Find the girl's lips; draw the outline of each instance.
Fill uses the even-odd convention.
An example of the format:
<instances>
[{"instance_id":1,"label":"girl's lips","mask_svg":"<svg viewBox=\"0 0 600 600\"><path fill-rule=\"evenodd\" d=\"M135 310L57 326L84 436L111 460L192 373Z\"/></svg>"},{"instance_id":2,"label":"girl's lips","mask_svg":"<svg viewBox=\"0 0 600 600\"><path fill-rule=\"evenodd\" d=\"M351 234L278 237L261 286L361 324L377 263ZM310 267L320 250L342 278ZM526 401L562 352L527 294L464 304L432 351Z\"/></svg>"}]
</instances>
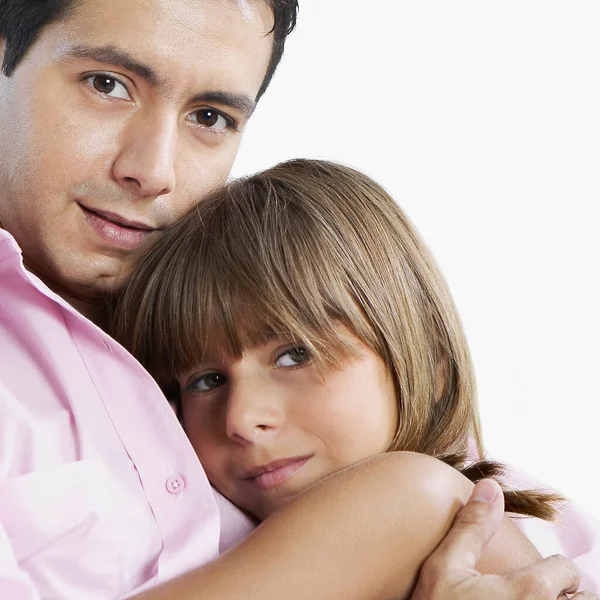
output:
<instances>
[{"instance_id":1,"label":"girl's lips","mask_svg":"<svg viewBox=\"0 0 600 600\"><path fill-rule=\"evenodd\" d=\"M264 490L268 490L279 486L292 476L298 471L309 461L312 456L307 456L283 461L278 461L272 465L272 469L270 465L266 465L263 472L255 476L247 478L248 480L255 484L260 488Z\"/></svg>"}]
</instances>

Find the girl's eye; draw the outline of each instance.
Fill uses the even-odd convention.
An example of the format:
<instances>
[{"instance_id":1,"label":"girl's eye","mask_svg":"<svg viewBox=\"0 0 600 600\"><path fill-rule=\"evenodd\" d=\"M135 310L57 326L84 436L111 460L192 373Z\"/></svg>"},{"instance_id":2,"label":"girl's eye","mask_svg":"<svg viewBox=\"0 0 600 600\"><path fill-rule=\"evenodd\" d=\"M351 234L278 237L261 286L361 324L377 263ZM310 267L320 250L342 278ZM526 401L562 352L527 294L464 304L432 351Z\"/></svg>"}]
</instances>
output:
<instances>
[{"instance_id":1,"label":"girl's eye","mask_svg":"<svg viewBox=\"0 0 600 600\"><path fill-rule=\"evenodd\" d=\"M231 118L214 109L204 108L191 113L190 118L193 122L207 129L215 131L223 131L229 127L233 127L234 122Z\"/></svg>"},{"instance_id":2,"label":"girl's eye","mask_svg":"<svg viewBox=\"0 0 600 600\"><path fill-rule=\"evenodd\" d=\"M130 96L125 86L116 78L105 74L95 74L97 75L92 75L86 78L87 83L99 93L108 97L118 99L124 99L129 100Z\"/></svg>"},{"instance_id":3,"label":"girl's eye","mask_svg":"<svg viewBox=\"0 0 600 600\"><path fill-rule=\"evenodd\" d=\"M190 386L189 386L192 391L196 391L205 392L213 390L223 385L227 379L223 374L216 372L208 373L194 380Z\"/></svg>"},{"instance_id":4,"label":"girl's eye","mask_svg":"<svg viewBox=\"0 0 600 600\"><path fill-rule=\"evenodd\" d=\"M291 348L290 348L279 355L275 363L277 367L290 367L299 365L310 360L310 356L308 350L302 346L296 346Z\"/></svg>"}]
</instances>

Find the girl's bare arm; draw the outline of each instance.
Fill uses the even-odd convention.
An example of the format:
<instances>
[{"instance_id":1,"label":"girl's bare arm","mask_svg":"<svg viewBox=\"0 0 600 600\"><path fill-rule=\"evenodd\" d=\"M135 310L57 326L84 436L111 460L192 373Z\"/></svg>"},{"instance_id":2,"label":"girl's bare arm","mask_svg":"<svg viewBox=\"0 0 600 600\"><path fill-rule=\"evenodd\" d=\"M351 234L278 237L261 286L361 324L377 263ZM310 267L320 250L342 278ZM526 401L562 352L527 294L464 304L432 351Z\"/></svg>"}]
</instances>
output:
<instances>
[{"instance_id":1,"label":"girl's bare arm","mask_svg":"<svg viewBox=\"0 0 600 600\"><path fill-rule=\"evenodd\" d=\"M272 599L304 600L308 598L323 600L355 599L408 598L415 584L420 566L433 551L448 531L457 512L469 498L473 485L457 471L430 457L411 453L391 453L382 455L336 474L309 489L294 502L274 514L243 542L216 560L167 584L138 596L137 600L235 600ZM540 559L538 552L507 518L502 529L485 551L481 564L487 572L502 573L529 565Z\"/></svg>"}]
</instances>

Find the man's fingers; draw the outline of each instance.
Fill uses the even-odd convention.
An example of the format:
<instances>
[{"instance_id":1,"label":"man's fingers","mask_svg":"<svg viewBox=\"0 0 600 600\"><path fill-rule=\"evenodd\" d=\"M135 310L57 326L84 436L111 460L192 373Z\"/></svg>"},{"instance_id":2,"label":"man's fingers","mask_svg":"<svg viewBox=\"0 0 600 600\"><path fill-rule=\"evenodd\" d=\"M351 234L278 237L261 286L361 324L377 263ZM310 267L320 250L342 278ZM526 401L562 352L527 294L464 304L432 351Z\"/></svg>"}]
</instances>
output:
<instances>
[{"instance_id":1,"label":"man's fingers","mask_svg":"<svg viewBox=\"0 0 600 600\"><path fill-rule=\"evenodd\" d=\"M515 590L529 598L556 598L568 593L576 593L580 583L580 573L576 566L568 559L560 555L554 555L536 564L509 575ZM587 600L595 597L588 595L578 595L574 598Z\"/></svg>"},{"instance_id":2,"label":"man's fingers","mask_svg":"<svg viewBox=\"0 0 600 600\"><path fill-rule=\"evenodd\" d=\"M488 479L480 481L475 487L470 499L458 514L450 531L427 561L424 566L433 575L450 573L459 581L465 577L471 575L484 549L502 524L504 511L504 501L502 492L497 482Z\"/></svg>"}]
</instances>

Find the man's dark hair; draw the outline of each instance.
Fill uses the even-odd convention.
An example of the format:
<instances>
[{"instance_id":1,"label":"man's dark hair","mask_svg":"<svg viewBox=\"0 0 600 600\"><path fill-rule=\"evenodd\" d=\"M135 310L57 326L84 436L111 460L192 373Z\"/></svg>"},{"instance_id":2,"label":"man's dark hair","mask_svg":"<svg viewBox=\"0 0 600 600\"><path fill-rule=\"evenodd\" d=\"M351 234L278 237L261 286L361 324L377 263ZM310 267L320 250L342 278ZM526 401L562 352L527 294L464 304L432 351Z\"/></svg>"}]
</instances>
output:
<instances>
[{"instance_id":1,"label":"man's dark hair","mask_svg":"<svg viewBox=\"0 0 600 600\"><path fill-rule=\"evenodd\" d=\"M296 25L298 9L298 0L266 0L267 4L271 7L275 19L272 31L274 38L273 48L270 60L265 77L257 95L257 99L261 97L266 90L282 57L287 36L292 32Z\"/></svg>"},{"instance_id":2,"label":"man's dark hair","mask_svg":"<svg viewBox=\"0 0 600 600\"><path fill-rule=\"evenodd\" d=\"M2 71L7 77L12 74L30 47L36 40L43 27L59 20L67 17L69 12L76 6L77 0L0 0L0 35L5 41L5 50ZM273 48L267 72L256 98L260 98L268 86L281 59L287 35L295 28L298 8L298 0L262 0L268 4L274 13L274 26L270 33L274 36Z\"/></svg>"}]
</instances>

